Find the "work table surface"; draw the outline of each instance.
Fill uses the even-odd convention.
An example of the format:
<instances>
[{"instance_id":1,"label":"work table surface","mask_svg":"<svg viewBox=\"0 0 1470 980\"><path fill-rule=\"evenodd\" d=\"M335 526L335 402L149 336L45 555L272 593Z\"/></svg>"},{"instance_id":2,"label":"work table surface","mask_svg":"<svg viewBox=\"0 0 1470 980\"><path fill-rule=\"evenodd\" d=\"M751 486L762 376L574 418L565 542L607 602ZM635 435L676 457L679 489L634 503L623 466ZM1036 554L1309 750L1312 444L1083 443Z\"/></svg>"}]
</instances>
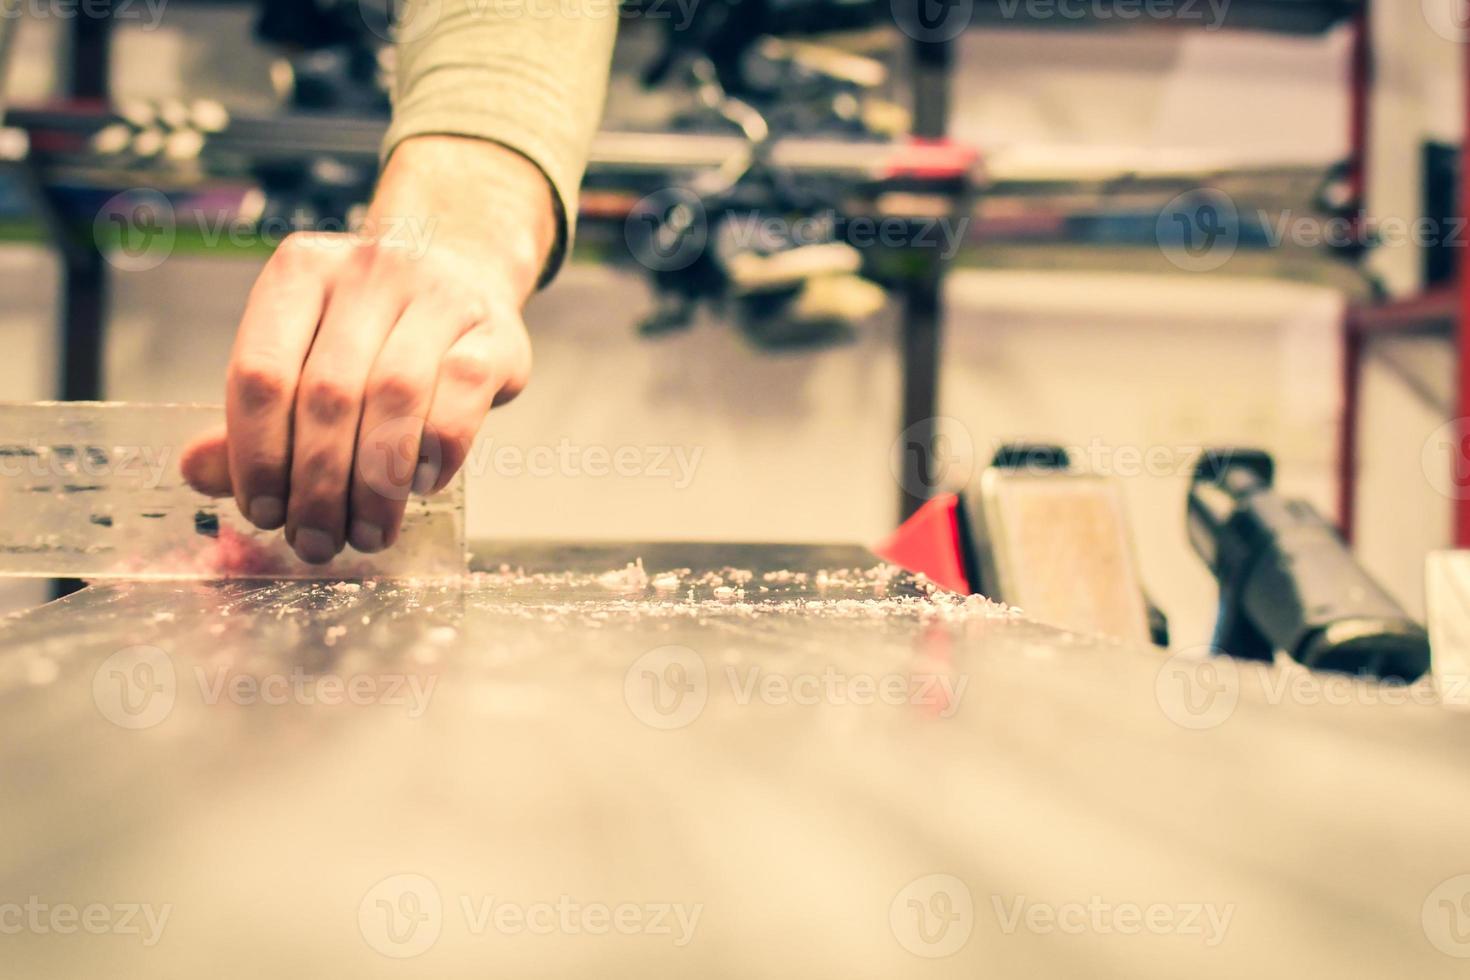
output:
<instances>
[{"instance_id":1,"label":"work table surface","mask_svg":"<svg viewBox=\"0 0 1470 980\"><path fill-rule=\"evenodd\" d=\"M856 548L642 544L589 546L479 545L475 573L462 582L104 584L0 622L0 972L5 977L929 977L1014 978L1464 977L1469 964L1470 862L1470 715L1405 692L1232 663L1198 663L1051 630L984 600L935 595ZM96 936L53 911L102 904Z\"/></svg>"}]
</instances>

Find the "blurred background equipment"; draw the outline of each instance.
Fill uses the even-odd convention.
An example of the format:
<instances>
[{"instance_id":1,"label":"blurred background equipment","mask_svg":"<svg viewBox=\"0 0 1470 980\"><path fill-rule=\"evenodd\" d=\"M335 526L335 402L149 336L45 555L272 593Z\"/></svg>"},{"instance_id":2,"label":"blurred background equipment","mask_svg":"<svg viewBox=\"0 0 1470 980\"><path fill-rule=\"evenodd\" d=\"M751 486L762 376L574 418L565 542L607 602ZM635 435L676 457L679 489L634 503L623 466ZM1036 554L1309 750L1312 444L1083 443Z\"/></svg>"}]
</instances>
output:
<instances>
[{"instance_id":1,"label":"blurred background equipment","mask_svg":"<svg viewBox=\"0 0 1470 980\"><path fill-rule=\"evenodd\" d=\"M936 497L874 549L881 557L927 577L941 587L964 594L979 594L1021 609L1028 618L1058 628L1143 645L1169 645L1167 617L1146 597L1119 481L1074 467L1065 447L1038 444L1015 444L1001 447L977 484L966 493Z\"/></svg>"},{"instance_id":2,"label":"blurred background equipment","mask_svg":"<svg viewBox=\"0 0 1470 980\"><path fill-rule=\"evenodd\" d=\"M976 488L965 500L975 532L980 577L978 590L1026 610L1039 621L1074 631L1111 637L1136 644L1168 645L1166 619L1146 598L1121 487L1116 479L1075 469L1062 447L1016 446L1003 448Z\"/></svg>"},{"instance_id":3,"label":"blurred background equipment","mask_svg":"<svg viewBox=\"0 0 1470 980\"><path fill-rule=\"evenodd\" d=\"M1218 652L1237 657L1270 661L1281 650L1308 668L1412 682L1430 669L1429 637L1357 563L1335 529L1306 501L1284 498L1273 491L1274 463L1264 452L1240 449L1207 451L1197 464L1188 506L1189 535L1197 551L1220 582L1220 613L1213 645Z\"/></svg>"},{"instance_id":4,"label":"blurred background equipment","mask_svg":"<svg viewBox=\"0 0 1470 980\"><path fill-rule=\"evenodd\" d=\"M862 278L863 253L843 238L849 217L840 210L850 190L842 181L782 169L770 160L770 149L782 135L803 131L784 119L779 129L755 106L732 97L721 83L714 60L697 56L689 62L689 74L709 115L737 129L747 142L716 170L641 199L627 219L629 245L636 258L651 271L658 306L639 326L643 333L653 335L690 327L701 300L729 306L742 330L757 345L771 349L808 346L839 340L851 330L850 323L877 313L885 298L873 281ZM829 72L812 72L819 87L841 90L844 80ZM882 66L874 63L872 86L883 81ZM817 129L838 116L830 111L814 122Z\"/></svg>"}]
</instances>

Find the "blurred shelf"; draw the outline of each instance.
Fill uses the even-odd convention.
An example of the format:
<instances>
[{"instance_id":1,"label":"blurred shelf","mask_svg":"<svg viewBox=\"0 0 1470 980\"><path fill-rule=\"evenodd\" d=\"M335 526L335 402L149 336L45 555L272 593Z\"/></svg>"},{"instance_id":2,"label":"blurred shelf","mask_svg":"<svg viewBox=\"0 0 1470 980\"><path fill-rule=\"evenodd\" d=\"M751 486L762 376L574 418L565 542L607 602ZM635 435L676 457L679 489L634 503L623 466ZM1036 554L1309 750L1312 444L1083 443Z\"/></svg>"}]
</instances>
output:
<instances>
[{"instance_id":1,"label":"blurred shelf","mask_svg":"<svg viewBox=\"0 0 1470 980\"><path fill-rule=\"evenodd\" d=\"M387 126L386 120L325 114L289 113L258 115L237 112L222 131L208 135L197 157L170 166L154 158L128 163L125 168L184 179L192 172L246 176L255 165L328 157L350 164L375 165ZM973 151L953 143L889 142L827 138L792 138L782 140L773 151L772 164L795 172L874 180L909 176L928 181L964 179L978 163ZM602 132L595 138L588 167L591 177L649 175L666 181L669 175L716 167L743 151L746 142L734 135L661 132ZM37 108L13 108L4 115L5 125L26 132L32 156L74 167L124 166L124 155L103 156L92 149L92 140L107 127L124 122L122 117L102 107L86 104L60 104Z\"/></svg>"},{"instance_id":2,"label":"blurred shelf","mask_svg":"<svg viewBox=\"0 0 1470 980\"><path fill-rule=\"evenodd\" d=\"M785 34L816 34L898 20L925 24L946 24L963 16L965 29L1038 29L1108 31L1162 28L1186 30L1246 30L1299 35L1320 34L1363 10L1363 0L1213 0L1073 0L960 0L951 6L917 10L932 0L858 0L844 3L797 3L773 4L761 11L763 32ZM667 0L623 0L625 16L635 16L639 10L667 10Z\"/></svg>"},{"instance_id":3,"label":"blurred shelf","mask_svg":"<svg viewBox=\"0 0 1470 980\"><path fill-rule=\"evenodd\" d=\"M1160 215L1203 188L1226 196L1242 252L1281 252L1271 233L1271 216L1284 212L1310 214L1331 168L1329 161L1259 162L1229 152L1091 147L1011 146L984 153L947 141L789 138L772 147L771 164L795 174L841 181L851 213L917 219L951 218L965 223L961 237L970 250L1013 247L1012 257L1036 256L1038 245L1090 248L1127 269L1138 260L1125 251L1150 244L1157 254ZM121 116L92 103L11 109L4 122L25 134L28 164L46 186L75 194L142 187L178 194L253 184L258 168L328 158L353 166L375 167L385 127L383 120L333 116L236 114L220 132L207 135L195 157L177 162L94 151L97 134L122 123ZM601 132L594 142L583 197L584 223L621 223L642 196L716 167L745 151L742 139L718 133ZM1325 248L1295 251L1345 267L1340 257ZM1273 271L1253 263L1254 274L1282 274L1285 264ZM101 205L94 193L85 204Z\"/></svg>"},{"instance_id":4,"label":"blurred shelf","mask_svg":"<svg viewBox=\"0 0 1470 980\"><path fill-rule=\"evenodd\" d=\"M1009 28L1076 30L1113 30L1161 26L1189 30L1249 30L1288 34L1316 34L1328 30L1364 8L1363 0L1213 0L1082 0L971 0L967 27L984 29ZM767 20L767 32L799 34L826 33L834 29L892 20L900 0L851 0L838 3L788 3L772 6L761 13ZM634 17L639 10L661 10L667 16L668 0L624 0L621 5L625 17ZM253 0L174 0L180 6L255 8ZM388 8L393 0L383 0L379 7ZM356 0L368 6L373 0Z\"/></svg>"},{"instance_id":5,"label":"blurred shelf","mask_svg":"<svg viewBox=\"0 0 1470 980\"><path fill-rule=\"evenodd\" d=\"M1182 0L1150 5L1143 0L976 0L971 26L983 28L1010 27L1109 30L1152 27L1204 30L1232 29L1291 34L1319 34L1348 19L1364 7L1360 0L1215 0ZM1145 13L1152 6L1161 13Z\"/></svg>"}]
</instances>

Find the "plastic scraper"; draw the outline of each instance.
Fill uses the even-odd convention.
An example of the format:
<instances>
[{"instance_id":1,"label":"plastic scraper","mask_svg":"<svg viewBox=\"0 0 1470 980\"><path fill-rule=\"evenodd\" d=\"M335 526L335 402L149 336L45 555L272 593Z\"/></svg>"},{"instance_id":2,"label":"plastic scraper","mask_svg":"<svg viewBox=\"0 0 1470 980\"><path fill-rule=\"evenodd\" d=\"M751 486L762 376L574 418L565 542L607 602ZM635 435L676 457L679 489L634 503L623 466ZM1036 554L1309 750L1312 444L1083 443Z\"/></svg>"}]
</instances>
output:
<instances>
[{"instance_id":1,"label":"plastic scraper","mask_svg":"<svg viewBox=\"0 0 1470 980\"><path fill-rule=\"evenodd\" d=\"M233 500L208 498L189 487L179 472L180 456L196 437L224 426L223 410L216 406L68 402L0 405L0 576L94 579L255 579L434 578L459 576L465 569L462 476L432 498L409 496L398 543L382 553L367 556L348 549L327 565L310 565L297 558L280 531L260 531L240 515Z\"/></svg>"}]
</instances>

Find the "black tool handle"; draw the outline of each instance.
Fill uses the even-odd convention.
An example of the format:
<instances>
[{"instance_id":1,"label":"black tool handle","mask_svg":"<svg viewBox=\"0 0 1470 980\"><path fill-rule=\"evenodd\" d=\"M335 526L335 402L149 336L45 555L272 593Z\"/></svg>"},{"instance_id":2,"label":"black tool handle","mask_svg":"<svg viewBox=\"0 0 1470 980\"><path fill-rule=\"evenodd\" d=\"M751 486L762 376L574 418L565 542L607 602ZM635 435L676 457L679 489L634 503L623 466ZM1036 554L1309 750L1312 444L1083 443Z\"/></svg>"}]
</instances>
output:
<instances>
[{"instance_id":1,"label":"black tool handle","mask_svg":"<svg viewBox=\"0 0 1470 980\"><path fill-rule=\"evenodd\" d=\"M1413 681L1429 668L1429 645L1424 629L1361 567L1334 528L1306 501L1280 497L1271 487L1273 467L1267 454L1252 450L1206 452L1195 471L1188 508L1190 538L1221 584L1221 606L1215 641L1217 648L1234 656L1268 660L1280 649L1310 668Z\"/></svg>"}]
</instances>

